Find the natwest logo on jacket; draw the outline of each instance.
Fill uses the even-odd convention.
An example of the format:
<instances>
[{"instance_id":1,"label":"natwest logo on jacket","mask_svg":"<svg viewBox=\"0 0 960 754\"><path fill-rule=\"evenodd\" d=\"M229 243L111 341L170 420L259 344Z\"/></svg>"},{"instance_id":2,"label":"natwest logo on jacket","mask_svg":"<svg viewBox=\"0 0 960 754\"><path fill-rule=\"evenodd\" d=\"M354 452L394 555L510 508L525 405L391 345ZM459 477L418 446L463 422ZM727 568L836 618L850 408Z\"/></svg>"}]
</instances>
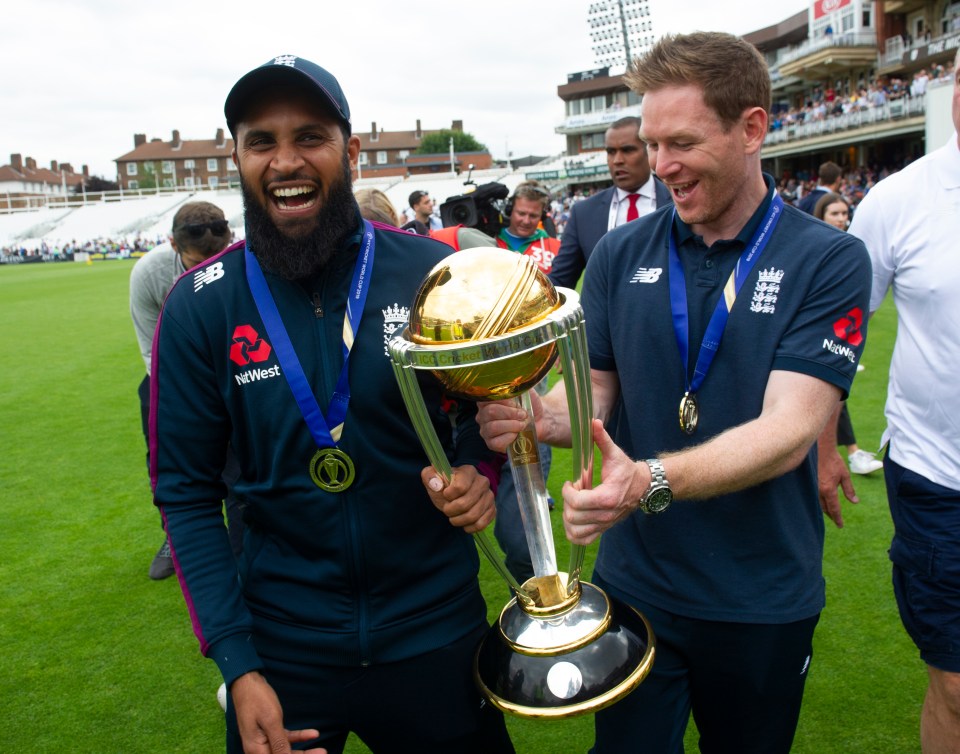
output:
<instances>
[{"instance_id":1,"label":"natwest logo on jacket","mask_svg":"<svg viewBox=\"0 0 960 754\"><path fill-rule=\"evenodd\" d=\"M253 363L260 363L266 361L272 353L272 349L265 339L261 338L255 329L249 325L240 325L235 328L232 337L233 342L230 348L229 357L236 365L243 366Z\"/></svg>"}]
</instances>

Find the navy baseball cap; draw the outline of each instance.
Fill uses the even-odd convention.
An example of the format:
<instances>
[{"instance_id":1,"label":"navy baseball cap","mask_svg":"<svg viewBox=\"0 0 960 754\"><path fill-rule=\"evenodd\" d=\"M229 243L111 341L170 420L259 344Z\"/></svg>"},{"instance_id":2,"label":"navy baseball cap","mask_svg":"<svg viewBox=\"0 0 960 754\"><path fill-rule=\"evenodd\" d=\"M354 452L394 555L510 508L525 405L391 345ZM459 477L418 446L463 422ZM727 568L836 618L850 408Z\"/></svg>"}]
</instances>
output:
<instances>
[{"instance_id":1,"label":"navy baseball cap","mask_svg":"<svg viewBox=\"0 0 960 754\"><path fill-rule=\"evenodd\" d=\"M236 125L243 115L246 108L265 88L286 82L306 83L313 87L325 105L331 109L335 117L346 126L349 134L351 128L349 106L337 79L322 67L308 60L291 55L281 55L250 71L237 81L226 98L224 111L228 127L232 135L236 135Z\"/></svg>"}]
</instances>

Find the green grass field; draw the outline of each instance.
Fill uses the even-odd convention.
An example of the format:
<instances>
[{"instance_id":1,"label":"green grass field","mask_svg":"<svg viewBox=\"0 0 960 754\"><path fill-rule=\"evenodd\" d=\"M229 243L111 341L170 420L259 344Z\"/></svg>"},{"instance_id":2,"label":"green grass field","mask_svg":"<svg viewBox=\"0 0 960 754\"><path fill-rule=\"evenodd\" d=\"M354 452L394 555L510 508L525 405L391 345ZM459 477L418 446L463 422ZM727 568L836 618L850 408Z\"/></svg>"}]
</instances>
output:
<instances>
[{"instance_id":1,"label":"green grass field","mask_svg":"<svg viewBox=\"0 0 960 754\"><path fill-rule=\"evenodd\" d=\"M0 266L0 345L5 356L0 374L0 702L1 752L201 753L222 751L223 718L215 699L219 672L199 652L176 581L151 582L146 570L162 538L158 516L150 501L136 391L143 370L127 308L127 283L132 262L108 261L87 264ZM845 508L846 528L838 531L828 524L825 560L828 602L816 634L815 651L794 751L806 754L906 754L919 751L918 722L926 676L924 667L901 627L891 592L887 551L891 530L881 474L855 480L862 503ZM873 318L864 364L849 404L861 446L875 451L882 429L886 376L895 329L895 315L889 303ZM520 754L586 752L592 741L592 719L586 717L554 722L509 721ZM481 575L493 619L507 599L507 588L486 564ZM558 451L550 483L555 497L569 468L569 455ZM697 751L694 730L687 734L687 752ZM358 754L366 748L352 740L348 752ZM561 542L560 511L553 518ZM588 551L589 575L595 546Z\"/></svg>"}]
</instances>

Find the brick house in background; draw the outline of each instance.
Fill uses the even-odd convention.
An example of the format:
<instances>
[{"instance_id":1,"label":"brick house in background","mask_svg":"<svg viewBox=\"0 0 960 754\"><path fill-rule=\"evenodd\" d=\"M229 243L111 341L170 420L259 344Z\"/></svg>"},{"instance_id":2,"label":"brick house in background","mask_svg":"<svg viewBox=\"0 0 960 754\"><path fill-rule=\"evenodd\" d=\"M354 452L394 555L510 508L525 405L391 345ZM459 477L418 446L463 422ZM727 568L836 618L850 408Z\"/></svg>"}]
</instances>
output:
<instances>
[{"instance_id":1,"label":"brick house in background","mask_svg":"<svg viewBox=\"0 0 960 754\"><path fill-rule=\"evenodd\" d=\"M10 164L0 166L0 210L42 206L48 198L68 196L72 194L77 186L82 186L89 177L88 167L84 165L81 173L75 173L70 164L51 161L49 168L38 167L36 161L29 156L24 160L20 154L10 154Z\"/></svg>"},{"instance_id":2,"label":"brick house in background","mask_svg":"<svg viewBox=\"0 0 960 754\"><path fill-rule=\"evenodd\" d=\"M239 177L231 158L234 144L221 127L213 140L182 140L179 130L174 130L170 142L155 138L149 141L144 134L134 134L134 149L116 159L118 182L125 191L156 187L165 188L213 188L238 184ZM424 136L439 133L439 129L423 131L417 119L415 131L384 131L372 123L370 132L353 132L360 138L359 173L361 177L385 177L450 172L449 152L430 155L415 155ZM491 168L493 161L489 152L456 152L455 160L458 170L465 170L472 163L477 170ZM450 130L463 131L462 121L454 120Z\"/></svg>"},{"instance_id":3,"label":"brick house in background","mask_svg":"<svg viewBox=\"0 0 960 754\"><path fill-rule=\"evenodd\" d=\"M432 130L421 130L421 121L417 118L415 131L390 131L378 130L376 122L372 122L370 132L353 131L360 140L359 173L361 177L385 177L450 172L450 161L449 152L419 155L415 154L424 136L440 133L440 129ZM473 164L477 170L490 168L494 162L488 151L478 152L457 152L454 157L458 170L466 170L468 165ZM461 120L453 120L450 130L463 132L463 125Z\"/></svg>"},{"instance_id":4,"label":"brick house in background","mask_svg":"<svg viewBox=\"0 0 960 754\"><path fill-rule=\"evenodd\" d=\"M215 188L239 183L239 177L232 160L233 140L226 136L223 128L217 128L215 139L201 140L182 140L179 130L172 130L172 140L165 142L158 138L147 141L145 134L134 134L134 149L114 160L117 166L117 181L125 191L150 187L169 188Z\"/></svg>"}]
</instances>

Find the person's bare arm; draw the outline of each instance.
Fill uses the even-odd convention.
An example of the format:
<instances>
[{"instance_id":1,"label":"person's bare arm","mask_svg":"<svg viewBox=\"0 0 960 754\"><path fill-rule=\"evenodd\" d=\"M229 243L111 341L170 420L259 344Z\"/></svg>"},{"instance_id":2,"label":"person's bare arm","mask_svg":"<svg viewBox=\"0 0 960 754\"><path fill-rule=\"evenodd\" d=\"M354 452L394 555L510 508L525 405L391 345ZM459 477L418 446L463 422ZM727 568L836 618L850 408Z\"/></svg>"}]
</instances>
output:
<instances>
[{"instance_id":1,"label":"person's bare arm","mask_svg":"<svg viewBox=\"0 0 960 754\"><path fill-rule=\"evenodd\" d=\"M534 412L538 441L558 447L570 447L572 441L571 426L565 389L561 379L542 397L531 391L530 396ZM526 412L513 401L503 401L480 403L477 418L482 436L491 450L503 453L525 426ZM606 423L619 396L620 384L617 372L591 370L591 383L594 417Z\"/></svg>"},{"instance_id":2,"label":"person's bare arm","mask_svg":"<svg viewBox=\"0 0 960 754\"><path fill-rule=\"evenodd\" d=\"M682 451L661 456L675 499L706 499L754 486L796 468L806 456L839 399L840 389L811 376L793 372L774 371L768 380L761 413L756 419L730 429L701 444ZM568 482L564 487L564 516L568 537L577 544L589 544L603 532L634 511L650 483L650 471L645 461L628 458L599 425L595 425L595 438L602 455L601 484L592 490L583 490Z\"/></svg>"}]
</instances>

